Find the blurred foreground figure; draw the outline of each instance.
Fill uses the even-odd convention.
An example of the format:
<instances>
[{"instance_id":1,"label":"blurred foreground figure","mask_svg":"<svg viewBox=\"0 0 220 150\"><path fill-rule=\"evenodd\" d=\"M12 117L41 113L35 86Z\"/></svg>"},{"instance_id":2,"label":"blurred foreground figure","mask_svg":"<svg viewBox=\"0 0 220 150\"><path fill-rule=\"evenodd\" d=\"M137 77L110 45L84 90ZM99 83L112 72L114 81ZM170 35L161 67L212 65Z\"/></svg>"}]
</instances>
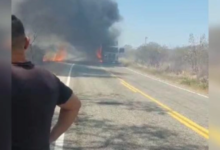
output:
<instances>
[{"instance_id":1,"label":"blurred foreground figure","mask_svg":"<svg viewBox=\"0 0 220 150\"><path fill-rule=\"evenodd\" d=\"M10 63L0 58L0 121L0 150L10 150L11 148L11 67ZM1 49L0 49L1 52L3 50ZM0 51L0 55L2 54Z\"/></svg>"},{"instance_id":2,"label":"blurred foreground figure","mask_svg":"<svg viewBox=\"0 0 220 150\"><path fill-rule=\"evenodd\" d=\"M17 17L13 15L12 18L12 63L14 67L12 70L12 96L13 94L12 101L12 144L13 150L49 150L49 146L51 142L53 142L63 133L69 128L75 119L81 106L81 104L77 97L73 94L72 90L60 81L56 76L44 69L36 66L31 62L26 60L25 52L28 48L29 44L29 39L25 35L25 30L21 21ZM51 131L51 123L53 115L56 105L57 105L61 108L58 121Z\"/></svg>"},{"instance_id":3,"label":"blurred foreground figure","mask_svg":"<svg viewBox=\"0 0 220 150\"><path fill-rule=\"evenodd\" d=\"M11 109L10 110L11 106L11 75L10 77L11 71L11 67L9 63L4 61L0 60L0 121L0 149L3 150L10 150L11 148Z\"/></svg>"},{"instance_id":4,"label":"blurred foreground figure","mask_svg":"<svg viewBox=\"0 0 220 150\"><path fill-rule=\"evenodd\" d=\"M7 45L9 47L5 47L7 39L10 34L10 16L7 15L8 12L6 10L7 8L10 12L9 6L12 6L5 0L0 0L0 21L1 19L0 26L0 150L11 150L11 71L10 54L10 50L9 52L10 47L11 46Z\"/></svg>"}]
</instances>

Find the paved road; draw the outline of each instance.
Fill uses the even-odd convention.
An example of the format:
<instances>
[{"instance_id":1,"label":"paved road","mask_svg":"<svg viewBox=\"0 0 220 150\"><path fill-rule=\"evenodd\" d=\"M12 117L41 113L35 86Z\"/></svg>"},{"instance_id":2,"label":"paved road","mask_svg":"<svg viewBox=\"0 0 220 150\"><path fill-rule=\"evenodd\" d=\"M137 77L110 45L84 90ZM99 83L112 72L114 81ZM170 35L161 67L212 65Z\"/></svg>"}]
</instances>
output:
<instances>
[{"instance_id":1,"label":"paved road","mask_svg":"<svg viewBox=\"0 0 220 150\"><path fill-rule=\"evenodd\" d=\"M82 108L77 123L68 130L63 137L63 146L58 146L52 149L75 150L161 150L208 150L208 141L205 134L208 127L208 99L204 97L178 89L163 83L151 79L121 67L79 65L75 64L72 69L69 85L80 98L82 102ZM53 63L45 65L45 67L56 74L63 82L67 82L70 69L72 64L64 64ZM58 110L56 110L53 121L57 121L57 114Z\"/></svg>"}]
</instances>

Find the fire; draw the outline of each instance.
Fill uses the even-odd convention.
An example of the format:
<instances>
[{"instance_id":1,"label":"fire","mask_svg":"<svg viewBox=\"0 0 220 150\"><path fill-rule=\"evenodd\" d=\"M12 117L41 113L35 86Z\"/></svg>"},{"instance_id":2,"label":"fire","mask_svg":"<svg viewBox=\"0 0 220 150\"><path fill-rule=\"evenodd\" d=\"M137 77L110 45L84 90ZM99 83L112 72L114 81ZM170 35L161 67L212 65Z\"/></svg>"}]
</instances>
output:
<instances>
[{"instance_id":1,"label":"fire","mask_svg":"<svg viewBox=\"0 0 220 150\"><path fill-rule=\"evenodd\" d=\"M47 61L51 61L60 62L65 60L67 54L66 53L66 49L64 45L62 45L58 50L58 51L54 53L55 52L49 52L43 57L43 61L46 62Z\"/></svg>"},{"instance_id":2,"label":"fire","mask_svg":"<svg viewBox=\"0 0 220 150\"><path fill-rule=\"evenodd\" d=\"M96 55L99 60L99 62L103 62L102 59L102 46L99 46L101 47L97 50Z\"/></svg>"},{"instance_id":3,"label":"fire","mask_svg":"<svg viewBox=\"0 0 220 150\"><path fill-rule=\"evenodd\" d=\"M61 47L58 51L55 56L54 61L59 61L57 62L63 61L64 61L64 60L66 56L66 50L65 46L61 46Z\"/></svg>"}]
</instances>

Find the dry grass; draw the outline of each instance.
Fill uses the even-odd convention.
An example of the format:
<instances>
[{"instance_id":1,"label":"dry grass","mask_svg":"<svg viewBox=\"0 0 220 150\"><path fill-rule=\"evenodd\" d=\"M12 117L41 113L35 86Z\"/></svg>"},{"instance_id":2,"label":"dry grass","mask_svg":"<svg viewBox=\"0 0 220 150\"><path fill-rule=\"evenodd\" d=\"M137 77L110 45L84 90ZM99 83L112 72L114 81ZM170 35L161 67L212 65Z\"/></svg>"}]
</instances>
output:
<instances>
[{"instance_id":1,"label":"dry grass","mask_svg":"<svg viewBox=\"0 0 220 150\"><path fill-rule=\"evenodd\" d=\"M197 92L204 94L208 94L208 82L197 79L196 77L186 73L177 74L169 72L167 72L164 70L151 67L147 67L142 65L136 64L132 62L125 59L124 59L120 61L124 66L133 68L145 73L146 73L151 76L167 81L167 82L175 84L194 91Z\"/></svg>"}]
</instances>

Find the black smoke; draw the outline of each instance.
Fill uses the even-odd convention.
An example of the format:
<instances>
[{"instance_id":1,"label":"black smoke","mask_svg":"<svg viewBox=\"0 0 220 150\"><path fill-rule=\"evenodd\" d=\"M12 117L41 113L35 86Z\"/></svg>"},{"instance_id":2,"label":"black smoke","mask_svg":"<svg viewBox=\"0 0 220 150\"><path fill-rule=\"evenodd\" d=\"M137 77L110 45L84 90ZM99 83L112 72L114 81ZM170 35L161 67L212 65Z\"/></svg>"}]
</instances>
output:
<instances>
[{"instance_id":1,"label":"black smoke","mask_svg":"<svg viewBox=\"0 0 220 150\"><path fill-rule=\"evenodd\" d=\"M46 43L48 39L49 46L53 46L57 44L57 42L63 41L67 42L73 46L79 51L86 53L90 56L95 54L95 52L100 45L112 45L116 42L120 32L116 28L112 29L113 25L121 20L121 17L119 11L118 6L116 2L112 0L20 0L21 2L13 4L14 8L13 9L16 15L21 18L24 23L26 28L33 33L37 35L37 39L39 40L38 44ZM52 37L57 40L51 41Z\"/></svg>"}]
</instances>

